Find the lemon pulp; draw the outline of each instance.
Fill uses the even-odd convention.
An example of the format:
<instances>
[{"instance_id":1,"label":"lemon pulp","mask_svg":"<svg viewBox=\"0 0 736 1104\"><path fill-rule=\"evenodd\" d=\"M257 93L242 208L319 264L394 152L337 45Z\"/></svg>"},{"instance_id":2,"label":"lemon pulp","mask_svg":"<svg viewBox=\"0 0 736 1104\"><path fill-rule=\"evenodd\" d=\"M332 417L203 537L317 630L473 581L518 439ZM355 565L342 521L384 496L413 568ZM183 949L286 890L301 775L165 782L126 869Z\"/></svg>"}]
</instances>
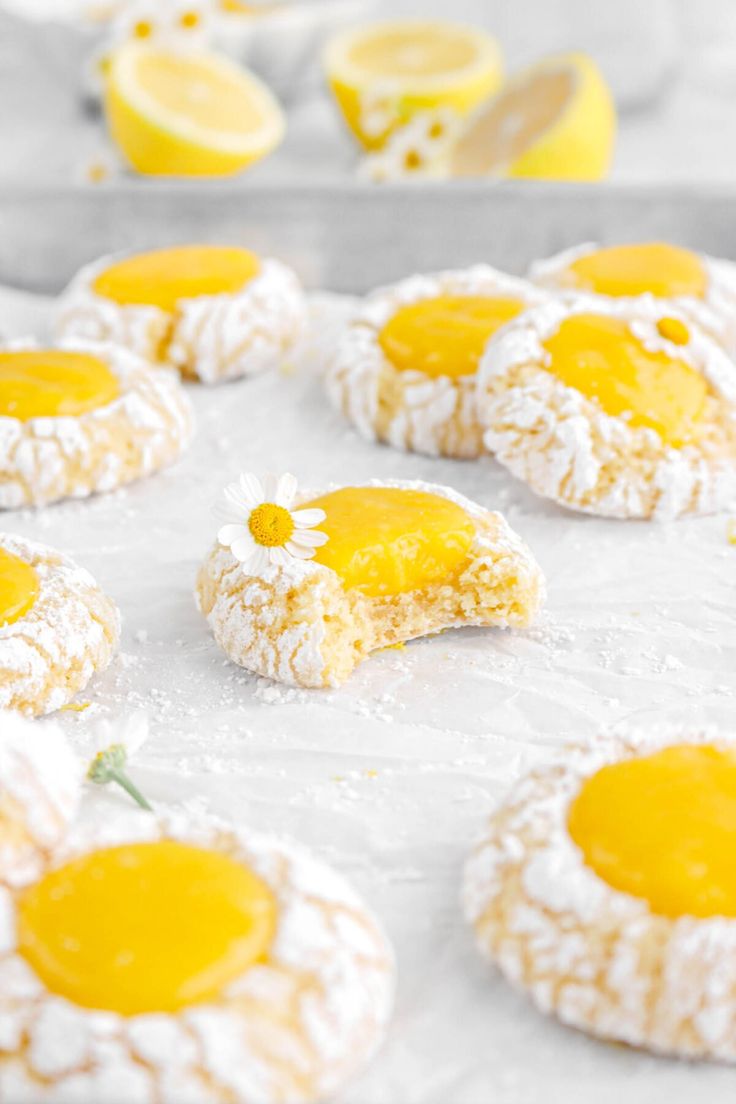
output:
<instances>
[{"instance_id":1,"label":"lemon pulp","mask_svg":"<svg viewBox=\"0 0 736 1104\"><path fill-rule=\"evenodd\" d=\"M587 865L613 888L646 900L653 912L667 916L736 917L736 754L710 746L681 744L639 758L629 759L604 767L584 782L568 813L569 834L581 850Z\"/></svg>"},{"instance_id":2,"label":"lemon pulp","mask_svg":"<svg viewBox=\"0 0 736 1104\"><path fill-rule=\"evenodd\" d=\"M350 57L353 65L367 74L383 77L425 77L464 69L477 59L477 47L464 31L445 24L440 34L436 25L418 23L414 26L400 25L384 27L373 35L367 35L353 45Z\"/></svg>"},{"instance_id":3,"label":"lemon pulp","mask_svg":"<svg viewBox=\"0 0 736 1104\"><path fill-rule=\"evenodd\" d=\"M622 245L601 249L580 257L569 266L569 275L576 287L609 296L635 296L647 293L660 297L690 296L700 298L705 295L707 280L703 263L697 255L689 250L665 243L654 242Z\"/></svg>"},{"instance_id":4,"label":"lemon pulp","mask_svg":"<svg viewBox=\"0 0 736 1104\"><path fill-rule=\"evenodd\" d=\"M382 487L348 487L329 493L306 504L324 510L327 518L318 527L329 535L328 542L316 550L315 560L335 571L349 588L354 588L371 597L387 596L418 589L452 579L465 563L475 534L474 522L461 507L447 499L431 493L400 488Z\"/></svg>"},{"instance_id":5,"label":"lemon pulp","mask_svg":"<svg viewBox=\"0 0 736 1104\"><path fill-rule=\"evenodd\" d=\"M50 991L77 1005L132 1015L147 1012L165 1012L217 998L226 986L267 955L275 930L277 905L269 888L249 869L223 853L169 840L120 846L93 851L49 873L21 894L18 906L18 943L20 952Z\"/></svg>"},{"instance_id":6,"label":"lemon pulp","mask_svg":"<svg viewBox=\"0 0 736 1104\"><path fill-rule=\"evenodd\" d=\"M582 313L565 319L555 334L543 343L551 358L548 369L566 384L599 403L603 410L611 416L625 416L632 427L647 427L657 431L665 444L678 447L695 437L707 396L707 384L697 371L681 360L661 351L649 352L632 333L627 323L623 320L593 313Z\"/></svg>"},{"instance_id":7,"label":"lemon pulp","mask_svg":"<svg viewBox=\"0 0 736 1104\"><path fill-rule=\"evenodd\" d=\"M62 350L46 350L0 351L0 416L12 417L24 421L35 417L77 416L105 405L119 396L118 380L104 361L94 356Z\"/></svg>"},{"instance_id":8,"label":"lemon pulp","mask_svg":"<svg viewBox=\"0 0 736 1104\"><path fill-rule=\"evenodd\" d=\"M520 313L524 304L516 298L499 296L439 296L413 303L399 309L380 331L379 342L386 357L399 370L414 369L432 377L445 376L453 378L474 374L488 340L500 327Z\"/></svg>"},{"instance_id":9,"label":"lemon pulp","mask_svg":"<svg viewBox=\"0 0 736 1104\"><path fill-rule=\"evenodd\" d=\"M22 559L0 548L0 627L16 622L30 611L38 598L40 583L36 570Z\"/></svg>"},{"instance_id":10,"label":"lemon pulp","mask_svg":"<svg viewBox=\"0 0 736 1104\"><path fill-rule=\"evenodd\" d=\"M185 245L136 255L123 259L101 272L94 281L93 288L96 293L121 305L151 305L172 313L180 300L201 296L234 293L238 292L257 275L260 269L259 257L247 250L233 247Z\"/></svg>"}]
</instances>

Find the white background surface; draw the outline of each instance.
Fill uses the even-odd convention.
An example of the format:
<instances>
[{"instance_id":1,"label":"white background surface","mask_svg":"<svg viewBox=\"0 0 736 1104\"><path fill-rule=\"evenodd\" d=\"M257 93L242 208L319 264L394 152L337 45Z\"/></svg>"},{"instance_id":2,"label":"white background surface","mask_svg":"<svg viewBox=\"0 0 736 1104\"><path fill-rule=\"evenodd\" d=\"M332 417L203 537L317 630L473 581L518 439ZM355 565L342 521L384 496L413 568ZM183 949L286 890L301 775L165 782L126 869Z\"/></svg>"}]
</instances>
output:
<instances>
[{"instance_id":1,"label":"white background surface","mask_svg":"<svg viewBox=\"0 0 736 1104\"><path fill-rule=\"evenodd\" d=\"M386 924L399 956L398 1005L388 1042L371 1068L344 1096L345 1104L618 1104L733 1100L735 1073L723 1067L672 1062L589 1039L542 1017L478 959L457 907L462 862L488 811L522 769L549 757L572 739L591 739L606 725L667 719L732 725L736 682L736 548L727 545L725 517L661 525L584 519L537 500L490 460L468 463L424 459L364 443L326 405L313 370L320 356L310 355L294 376L268 376L215 389L190 388L200 421L197 439L178 467L106 498L1 516L2 527L68 551L90 569L120 605L124 620L123 651L81 699L93 702L86 713L61 715L76 745L84 750L95 718L143 707L151 717L153 735L132 765L131 774L156 802L189 803L300 839L352 878ZM217 650L192 602L194 573L214 534L208 508L222 486L240 470L293 470L304 486L390 475L448 483L490 507L501 509L534 550L548 578L549 603L537 626L526 633L456 631L373 657L340 691L289 691L237 669ZM0 330L17 332L35 327L42 316L28 300L0 295ZM323 352L340 304L322 298L317 303ZM127 798L89 794L85 807L121 808Z\"/></svg>"}]
</instances>

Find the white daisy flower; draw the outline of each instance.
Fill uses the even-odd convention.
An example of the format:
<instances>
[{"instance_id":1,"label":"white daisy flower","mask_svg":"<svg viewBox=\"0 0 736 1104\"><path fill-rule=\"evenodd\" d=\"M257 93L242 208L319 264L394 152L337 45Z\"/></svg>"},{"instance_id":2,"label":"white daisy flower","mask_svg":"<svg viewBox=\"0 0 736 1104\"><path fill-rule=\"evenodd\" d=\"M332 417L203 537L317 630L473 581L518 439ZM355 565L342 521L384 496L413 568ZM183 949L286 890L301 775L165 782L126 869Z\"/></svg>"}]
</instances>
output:
<instances>
[{"instance_id":1,"label":"white daisy flower","mask_svg":"<svg viewBox=\"0 0 736 1104\"><path fill-rule=\"evenodd\" d=\"M406 179L411 177L440 176L443 157L456 138L460 128L460 118L452 109L441 108L415 114L408 122L393 132L382 149L364 158L358 172L362 177L378 182Z\"/></svg>"},{"instance_id":2,"label":"white daisy flower","mask_svg":"<svg viewBox=\"0 0 736 1104\"><path fill-rule=\"evenodd\" d=\"M96 727L94 743L95 754L89 763L87 771L87 778L97 785L116 784L125 790L140 807L150 811L151 806L126 773L128 759L140 749L148 738L149 729L147 716L141 712L135 712L119 721L101 720Z\"/></svg>"},{"instance_id":3,"label":"white daisy flower","mask_svg":"<svg viewBox=\"0 0 736 1104\"><path fill-rule=\"evenodd\" d=\"M214 508L215 517L226 522L218 532L218 541L230 550L241 563L245 574L259 574L270 564L286 566L291 558L308 559L314 556L316 550L328 540L327 534L315 529L326 517L325 511L316 509L291 510L297 491L297 480L289 473L280 476L268 475L261 481L254 474L242 473L237 480L226 487L221 501Z\"/></svg>"}]
</instances>

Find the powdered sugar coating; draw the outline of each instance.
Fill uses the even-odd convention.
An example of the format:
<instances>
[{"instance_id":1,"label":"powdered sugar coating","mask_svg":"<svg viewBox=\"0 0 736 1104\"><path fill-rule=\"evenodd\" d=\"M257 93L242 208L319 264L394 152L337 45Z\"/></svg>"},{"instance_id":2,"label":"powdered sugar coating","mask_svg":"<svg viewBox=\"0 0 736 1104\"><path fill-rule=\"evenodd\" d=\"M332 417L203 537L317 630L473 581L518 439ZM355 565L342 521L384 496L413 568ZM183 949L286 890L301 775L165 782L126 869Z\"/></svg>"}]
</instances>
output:
<instances>
[{"instance_id":1,"label":"powdered sugar coating","mask_svg":"<svg viewBox=\"0 0 736 1104\"><path fill-rule=\"evenodd\" d=\"M623 301L587 295L569 296L536 307L508 323L490 342L482 360L477 379L479 417L486 427L485 444L500 462L542 496L581 511L610 517L667 519L686 514L704 514L727 508L736 496L736 366L722 348L685 318L690 340L682 346L666 340L656 329L661 318L681 318L670 304L649 296ZM547 371L549 356L543 345L567 318L586 311L622 319L645 347L685 361L708 381L710 391L697 439L678 448L666 445L654 429L630 426L624 416L608 416L598 404Z\"/></svg>"},{"instance_id":2,"label":"powdered sugar coating","mask_svg":"<svg viewBox=\"0 0 736 1104\"><path fill-rule=\"evenodd\" d=\"M74 336L115 342L132 350L152 363L164 363L185 375L209 384L257 374L265 370L276 369L305 333L308 319L306 299L294 272L279 261L267 258L261 260L259 272L238 293L200 296L179 301L174 314L152 305L122 305L100 295L94 290L95 279L113 263L114 258L106 257L82 269L62 295L57 309L56 332L59 337Z\"/></svg>"},{"instance_id":3,"label":"powdered sugar coating","mask_svg":"<svg viewBox=\"0 0 736 1104\"><path fill-rule=\"evenodd\" d=\"M67 497L78 498L109 491L157 471L177 458L192 438L194 421L193 411L176 375L168 369L156 368L121 346L75 338L59 341L58 349L91 355L103 360L118 380L120 393L113 401L78 416L35 417L24 421L0 415L0 509L12 509L27 505L42 506ZM3 347L15 350L40 348L37 343L17 340Z\"/></svg>"},{"instance_id":4,"label":"powdered sugar coating","mask_svg":"<svg viewBox=\"0 0 736 1104\"><path fill-rule=\"evenodd\" d=\"M464 907L482 953L496 963L510 983L527 991L541 1011L553 1012L566 1023L599 1036L658 1051L686 1056L736 1060L736 920L725 918L668 917L652 913L646 901L613 889L587 866L567 830L568 807L586 779L606 765L681 743L710 744L734 749L736 739L715 731L655 731L619 733L567 750L563 759L524 778L492 817L482 840L465 867Z\"/></svg>"},{"instance_id":5,"label":"powdered sugar coating","mask_svg":"<svg viewBox=\"0 0 736 1104\"><path fill-rule=\"evenodd\" d=\"M215 850L243 863L263 880L275 895L278 908L276 935L266 958L228 986L217 999L174 1012L124 1016L114 1012L88 1010L50 993L16 949L15 923L16 896L0 887L0 1098L19 1104L73 1099L81 1104L216 1102L239 1104L320 1101L331 1095L370 1057L382 1039L393 1003L394 969L391 949L377 921L342 877L295 845L203 818L133 814L103 826L77 828L53 857L53 868L96 849L127 843L172 839Z\"/></svg>"},{"instance_id":6,"label":"powdered sugar coating","mask_svg":"<svg viewBox=\"0 0 736 1104\"><path fill-rule=\"evenodd\" d=\"M479 296L516 298L531 306L544 301L548 296L527 282L484 265L477 265L466 270L445 271L429 275L415 275L392 286L380 289L370 295L345 330L325 377L326 388L333 405L345 415L368 440L382 440L398 448L429 454L461 458L475 458L483 453L482 430L476 414L474 376L430 376L417 369L398 370L386 357L379 342L380 331L403 306L440 296Z\"/></svg>"},{"instance_id":7,"label":"powdered sugar coating","mask_svg":"<svg viewBox=\"0 0 736 1104\"><path fill-rule=\"evenodd\" d=\"M725 348L731 356L736 356L736 266L733 262L698 253L706 275L706 287L703 299L693 296L671 296L666 300L680 314L696 325ZM571 290L578 294L582 290L573 284L569 269L574 262L599 250L601 246L596 243L588 242L563 251L549 258L536 261L530 266L529 280L541 287L562 292ZM620 297L618 301L634 306L639 297Z\"/></svg>"},{"instance_id":8,"label":"powdered sugar coating","mask_svg":"<svg viewBox=\"0 0 736 1104\"><path fill-rule=\"evenodd\" d=\"M81 766L68 744L62 730L54 723L34 724L15 713L0 711L0 883L8 884L36 876L48 852L59 843L76 813L81 793Z\"/></svg>"},{"instance_id":9,"label":"powdered sugar coating","mask_svg":"<svg viewBox=\"0 0 736 1104\"><path fill-rule=\"evenodd\" d=\"M372 599L347 587L333 570L312 560L291 559L286 567L270 565L257 575L247 575L229 550L216 543L206 559L198 575L195 598L219 645L237 665L292 686L323 687L339 685L371 651L443 629L469 625L524 628L533 619L544 598L544 578L530 551L499 513L488 511L448 487L414 481L373 481L355 486L396 487L439 495L459 505L476 523L476 533L460 576L424 590ZM323 491L300 493L301 504L336 488L330 487Z\"/></svg>"},{"instance_id":10,"label":"powdered sugar coating","mask_svg":"<svg viewBox=\"0 0 736 1104\"><path fill-rule=\"evenodd\" d=\"M67 557L45 546L6 534L0 534L0 548L32 565L39 579L39 594L32 608L20 619L0 627L0 709L9 709L32 715L50 713L68 703L89 681L94 673L107 667L119 644L120 618L114 602L103 593L90 574Z\"/></svg>"}]
</instances>

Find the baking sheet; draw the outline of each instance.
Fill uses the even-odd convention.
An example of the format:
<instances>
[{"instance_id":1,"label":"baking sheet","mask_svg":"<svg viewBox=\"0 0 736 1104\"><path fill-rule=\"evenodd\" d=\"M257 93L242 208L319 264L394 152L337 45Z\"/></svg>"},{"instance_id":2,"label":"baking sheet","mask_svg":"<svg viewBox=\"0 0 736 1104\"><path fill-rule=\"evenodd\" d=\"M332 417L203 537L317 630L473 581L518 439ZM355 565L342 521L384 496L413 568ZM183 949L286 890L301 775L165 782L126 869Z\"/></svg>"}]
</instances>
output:
<instances>
[{"instance_id":1,"label":"baking sheet","mask_svg":"<svg viewBox=\"0 0 736 1104\"><path fill-rule=\"evenodd\" d=\"M396 947L400 971L396 1014L388 1042L369 1070L344 1093L343 1104L589 1104L643 1104L666 1098L672 1104L733 1099L734 1073L723 1067L669 1061L592 1040L543 1017L478 959L457 907L461 864L488 811L520 771L555 754L571 738L589 739L608 725L660 720L732 725L736 684L736 549L727 543L725 517L661 524L607 521L576 516L536 499L490 459L475 464L422 458L365 443L326 405L316 372L350 303L337 295L313 297L317 336L293 375L270 375L214 389L190 387L200 426L194 444L177 467L120 492L92 500L0 515L2 528L63 548L88 567L121 607L125 624L121 654L79 699L92 703L83 713L59 715L78 748L86 749L95 720L142 707L152 719L152 737L133 762L132 775L153 801L200 807L298 838L351 877L382 918ZM526 632L454 631L373 657L341 690L306 692L281 687L234 668L213 643L191 599L195 572L214 535L209 505L239 470L293 470L304 485L392 476L447 483L488 506L500 509L530 544L548 577L549 603L537 626ZM45 325L47 302L8 292L0 294L0 332L17 333ZM99 815L124 806L127 798L97 791L86 797L84 816Z\"/></svg>"}]
</instances>

